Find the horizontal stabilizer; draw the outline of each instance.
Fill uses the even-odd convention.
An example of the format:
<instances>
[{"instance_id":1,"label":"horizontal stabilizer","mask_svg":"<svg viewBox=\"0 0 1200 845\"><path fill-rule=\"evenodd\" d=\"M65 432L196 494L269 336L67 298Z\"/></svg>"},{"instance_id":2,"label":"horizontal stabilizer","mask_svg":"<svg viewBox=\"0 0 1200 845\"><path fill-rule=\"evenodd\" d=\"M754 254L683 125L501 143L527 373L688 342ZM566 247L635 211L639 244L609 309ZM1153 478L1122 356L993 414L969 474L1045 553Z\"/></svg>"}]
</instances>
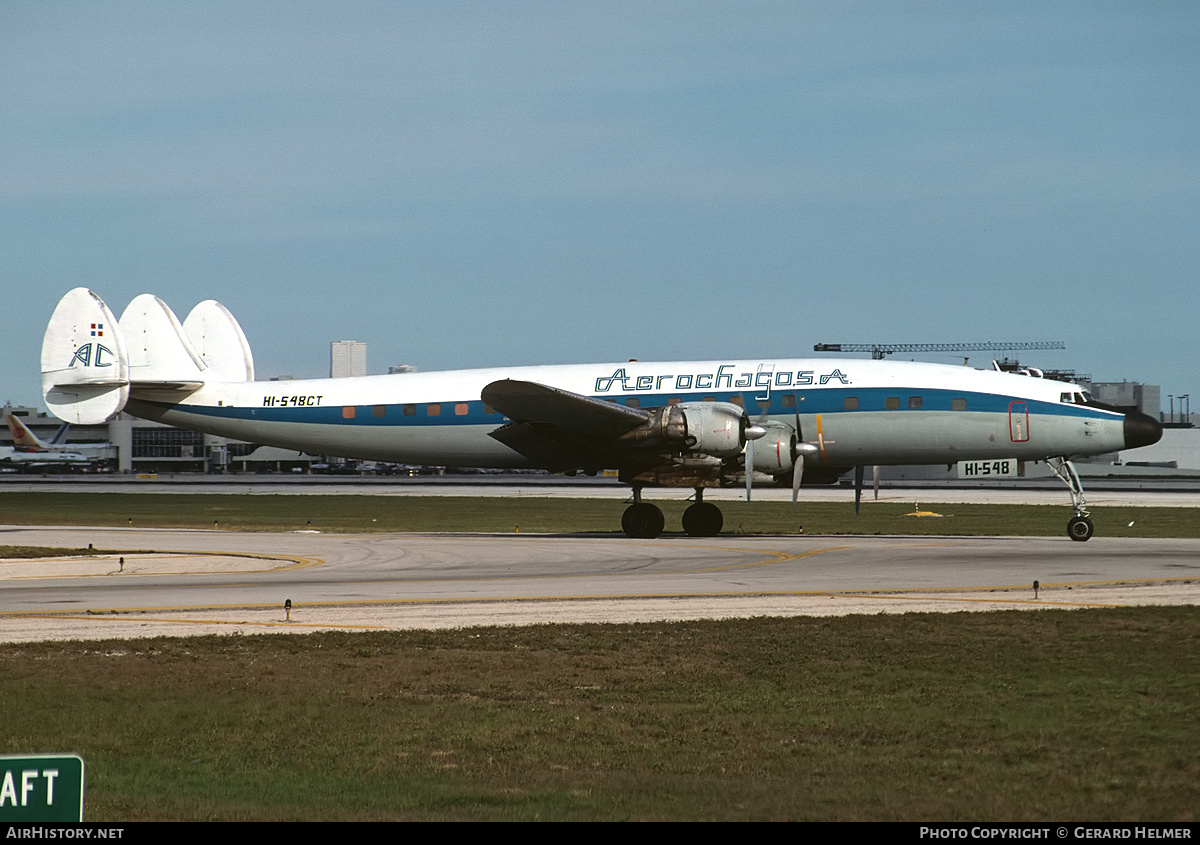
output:
<instances>
[{"instance_id":1,"label":"horizontal stabilizer","mask_svg":"<svg viewBox=\"0 0 1200 845\"><path fill-rule=\"evenodd\" d=\"M224 306L214 300L206 300L195 306L184 321L183 328L188 338L207 366L209 380L225 382L246 382L254 380L254 364L249 344L238 322Z\"/></svg>"},{"instance_id":2,"label":"horizontal stabilizer","mask_svg":"<svg viewBox=\"0 0 1200 845\"><path fill-rule=\"evenodd\" d=\"M56 306L44 336L41 357L43 396L48 409L61 420L77 424L97 424L105 421L121 411L128 397L129 386L128 359L117 320L100 297L88 289L80 287L70 290Z\"/></svg>"}]
</instances>

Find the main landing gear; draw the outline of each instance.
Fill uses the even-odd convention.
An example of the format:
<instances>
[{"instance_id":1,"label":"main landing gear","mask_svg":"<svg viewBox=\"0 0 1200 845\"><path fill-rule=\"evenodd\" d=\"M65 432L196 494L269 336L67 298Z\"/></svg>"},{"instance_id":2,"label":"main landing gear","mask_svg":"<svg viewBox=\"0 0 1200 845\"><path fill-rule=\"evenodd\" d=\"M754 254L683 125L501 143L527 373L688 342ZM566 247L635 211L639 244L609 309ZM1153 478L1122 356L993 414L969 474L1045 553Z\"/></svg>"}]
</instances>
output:
<instances>
[{"instance_id":1,"label":"main landing gear","mask_svg":"<svg viewBox=\"0 0 1200 845\"><path fill-rule=\"evenodd\" d=\"M1072 541L1085 542L1093 536L1094 528L1089 516L1079 477L1072 463L1064 457L1048 459L1047 464L1053 473L1068 486L1071 494L1074 515L1067 523L1067 533Z\"/></svg>"},{"instance_id":2,"label":"main landing gear","mask_svg":"<svg viewBox=\"0 0 1200 845\"><path fill-rule=\"evenodd\" d=\"M665 521L663 513L657 506L642 501L640 488L635 487L633 491L634 503L627 507L622 516L622 528L625 534L632 538L651 539L660 535L664 529ZM723 515L717 506L703 501L703 488L696 488L696 501L684 511L682 522L685 533L690 536L707 537L718 536L723 526Z\"/></svg>"}]
</instances>

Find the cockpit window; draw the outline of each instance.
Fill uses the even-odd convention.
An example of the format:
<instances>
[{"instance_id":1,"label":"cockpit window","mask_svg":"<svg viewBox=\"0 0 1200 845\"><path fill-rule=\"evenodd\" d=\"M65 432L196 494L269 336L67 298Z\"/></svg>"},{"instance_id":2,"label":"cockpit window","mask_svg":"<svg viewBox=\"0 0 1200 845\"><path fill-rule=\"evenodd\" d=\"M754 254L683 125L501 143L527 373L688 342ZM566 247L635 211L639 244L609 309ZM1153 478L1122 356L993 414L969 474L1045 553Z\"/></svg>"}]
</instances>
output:
<instances>
[{"instance_id":1,"label":"cockpit window","mask_svg":"<svg viewBox=\"0 0 1200 845\"><path fill-rule=\"evenodd\" d=\"M1064 392L1060 394L1060 402L1065 403L1073 403L1074 401L1073 394L1068 392Z\"/></svg>"}]
</instances>

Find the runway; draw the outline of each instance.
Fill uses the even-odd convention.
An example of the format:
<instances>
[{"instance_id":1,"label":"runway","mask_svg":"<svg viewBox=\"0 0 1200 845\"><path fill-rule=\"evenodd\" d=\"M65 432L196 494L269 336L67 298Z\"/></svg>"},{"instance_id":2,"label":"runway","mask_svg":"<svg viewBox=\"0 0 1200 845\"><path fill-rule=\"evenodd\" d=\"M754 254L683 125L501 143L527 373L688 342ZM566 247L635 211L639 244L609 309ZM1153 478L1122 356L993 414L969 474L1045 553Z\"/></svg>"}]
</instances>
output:
<instances>
[{"instance_id":1,"label":"runway","mask_svg":"<svg viewBox=\"0 0 1200 845\"><path fill-rule=\"evenodd\" d=\"M622 621L743 616L1101 606L1146 603L1200 603L1200 540L1097 538L1083 545L1064 538L730 536L637 541L611 535L461 535L268 533L0 526L0 544L155 551L112 555L28 561L0 561L0 641L335 629L437 627L577 621Z\"/></svg>"}]
</instances>

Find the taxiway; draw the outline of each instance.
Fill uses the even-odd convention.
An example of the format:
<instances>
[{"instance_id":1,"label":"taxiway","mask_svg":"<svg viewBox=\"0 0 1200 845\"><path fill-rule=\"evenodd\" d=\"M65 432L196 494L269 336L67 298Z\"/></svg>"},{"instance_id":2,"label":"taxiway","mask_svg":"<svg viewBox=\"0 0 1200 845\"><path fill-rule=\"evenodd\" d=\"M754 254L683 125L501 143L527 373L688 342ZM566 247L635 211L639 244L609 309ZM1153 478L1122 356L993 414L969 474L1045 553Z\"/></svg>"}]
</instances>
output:
<instances>
[{"instance_id":1,"label":"taxiway","mask_svg":"<svg viewBox=\"0 0 1200 845\"><path fill-rule=\"evenodd\" d=\"M610 535L466 535L255 533L109 528L0 526L4 544L154 550L147 554L110 555L0 562L0 641L262 631L426 627L580 621L615 621L742 616L1097 606L1141 603L1200 603L1200 540L1096 538L1084 545L1062 538L727 536L709 539L669 538L643 542Z\"/></svg>"}]
</instances>

